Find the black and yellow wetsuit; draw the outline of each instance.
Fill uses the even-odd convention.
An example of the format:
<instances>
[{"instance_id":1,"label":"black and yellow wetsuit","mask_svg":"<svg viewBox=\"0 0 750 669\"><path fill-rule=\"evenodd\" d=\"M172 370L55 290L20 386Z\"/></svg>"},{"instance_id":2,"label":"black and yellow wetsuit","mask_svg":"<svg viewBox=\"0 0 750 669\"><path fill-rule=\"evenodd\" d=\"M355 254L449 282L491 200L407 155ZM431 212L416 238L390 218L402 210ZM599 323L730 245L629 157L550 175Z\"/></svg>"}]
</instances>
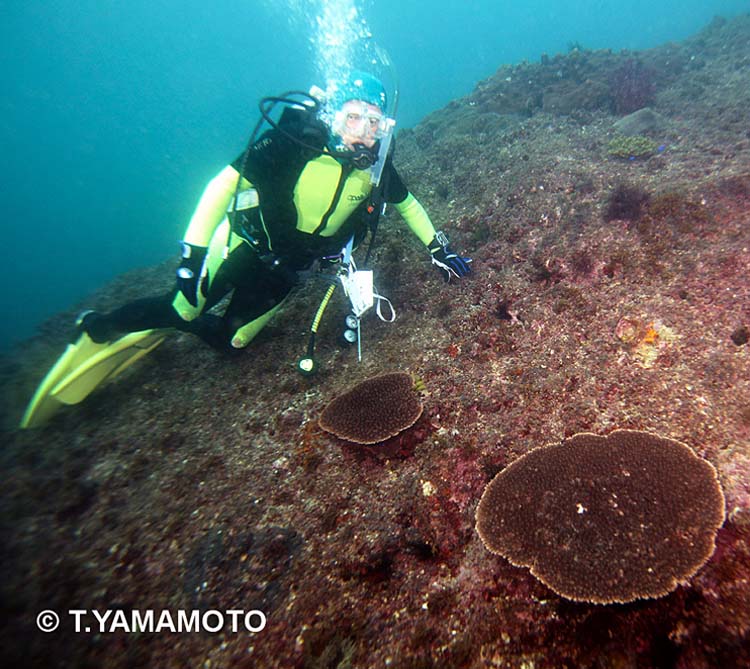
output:
<instances>
[{"instance_id":1,"label":"black and yellow wetsuit","mask_svg":"<svg viewBox=\"0 0 750 669\"><path fill-rule=\"evenodd\" d=\"M213 345L238 348L246 346L275 313L294 285L297 271L306 269L318 258L338 254L350 237L360 238L366 233L366 211L372 192L369 170L360 170L330 155L322 144L319 151L305 148L289 136L290 127L283 132L275 128L267 131L241 156L209 182L189 223L184 240L187 244L208 248L206 263L208 271L206 289L194 307L178 290L161 297L138 300L83 325L93 338L107 338L110 331L133 331L151 328L172 327L197 334ZM426 247L435 236L435 230L425 210L404 185L389 157L383 171L383 199L394 207ZM234 291L222 318L204 314L230 292Z\"/></svg>"}]
</instances>

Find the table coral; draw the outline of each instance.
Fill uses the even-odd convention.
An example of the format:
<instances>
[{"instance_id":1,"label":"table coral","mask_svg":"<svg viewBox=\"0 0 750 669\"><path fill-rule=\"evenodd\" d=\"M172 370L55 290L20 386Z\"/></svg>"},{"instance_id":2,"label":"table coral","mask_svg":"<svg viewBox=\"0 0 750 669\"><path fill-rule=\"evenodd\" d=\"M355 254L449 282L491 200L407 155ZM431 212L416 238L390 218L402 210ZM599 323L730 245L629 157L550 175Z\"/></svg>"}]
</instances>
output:
<instances>
[{"instance_id":1,"label":"table coral","mask_svg":"<svg viewBox=\"0 0 750 669\"><path fill-rule=\"evenodd\" d=\"M362 444L374 444L394 436L413 425L422 413L422 405L415 390L413 378L407 373L397 372L378 376L360 383L350 390L330 402L320 416L319 423L321 428L345 440Z\"/></svg>"},{"instance_id":2,"label":"table coral","mask_svg":"<svg viewBox=\"0 0 750 669\"><path fill-rule=\"evenodd\" d=\"M603 604L664 596L689 579L708 559L714 551L716 532L724 520L724 498L714 467L684 444L645 432L618 430L605 437L581 433L562 443L540 447L512 463L487 486L476 513L478 533L489 551L503 555L515 565L530 567L533 574L560 595L573 600Z\"/></svg>"}]
</instances>

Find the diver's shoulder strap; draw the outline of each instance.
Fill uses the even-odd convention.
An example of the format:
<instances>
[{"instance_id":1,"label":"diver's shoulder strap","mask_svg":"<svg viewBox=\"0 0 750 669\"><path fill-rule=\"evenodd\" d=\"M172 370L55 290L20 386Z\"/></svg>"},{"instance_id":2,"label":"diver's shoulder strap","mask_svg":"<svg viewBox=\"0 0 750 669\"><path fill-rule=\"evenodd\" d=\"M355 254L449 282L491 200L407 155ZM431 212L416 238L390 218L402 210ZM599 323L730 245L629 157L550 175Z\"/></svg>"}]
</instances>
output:
<instances>
[{"instance_id":1,"label":"diver's shoulder strap","mask_svg":"<svg viewBox=\"0 0 750 669\"><path fill-rule=\"evenodd\" d=\"M368 229L370 233L370 239L365 259L362 266L367 266L375 242L377 230L380 218L385 213L386 203L385 194L390 178L390 170L385 169L378 184L371 190L370 199L366 207L366 212L365 216Z\"/></svg>"}]
</instances>

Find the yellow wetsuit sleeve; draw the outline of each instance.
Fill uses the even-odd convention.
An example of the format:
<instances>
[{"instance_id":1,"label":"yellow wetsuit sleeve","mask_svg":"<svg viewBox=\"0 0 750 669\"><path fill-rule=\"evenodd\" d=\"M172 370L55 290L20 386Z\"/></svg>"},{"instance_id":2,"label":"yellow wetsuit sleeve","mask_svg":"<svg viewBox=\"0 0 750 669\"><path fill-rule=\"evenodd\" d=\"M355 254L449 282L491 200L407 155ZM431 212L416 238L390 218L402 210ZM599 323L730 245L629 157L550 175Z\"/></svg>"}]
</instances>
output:
<instances>
[{"instance_id":1,"label":"yellow wetsuit sleeve","mask_svg":"<svg viewBox=\"0 0 750 669\"><path fill-rule=\"evenodd\" d=\"M426 247L432 241L436 233L435 229L426 211L413 194L409 193L403 201L394 205L396 209L403 218L411 230L420 240Z\"/></svg>"},{"instance_id":2,"label":"yellow wetsuit sleeve","mask_svg":"<svg viewBox=\"0 0 750 669\"><path fill-rule=\"evenodd\" d=\"M227 166L215 177L208 183L191 218L183 240L193 245L206 247L216 229L226 215L227 209L234 196L239 174L232 166ZM252 186L244 177L239 186L243 190Z\"/></svg>"}]
</instances>

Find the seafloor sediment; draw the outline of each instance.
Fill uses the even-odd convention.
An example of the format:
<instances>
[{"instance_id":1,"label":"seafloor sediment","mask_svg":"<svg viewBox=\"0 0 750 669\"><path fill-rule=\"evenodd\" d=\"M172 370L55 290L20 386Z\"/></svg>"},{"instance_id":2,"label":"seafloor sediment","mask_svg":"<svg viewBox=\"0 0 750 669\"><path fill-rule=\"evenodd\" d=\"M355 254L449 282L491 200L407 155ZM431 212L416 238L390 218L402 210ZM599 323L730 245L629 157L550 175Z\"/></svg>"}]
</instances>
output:
<instances>
[{"instance_id":1,"label":"seafloor sediment","mask_svg":"<svg viewBox=\"0 0 750 669\"><path fill-rule=\"evenodd\" d=\"M3 481L0 505L3 666L50 667L597 667L750 667L750 133L750 16L715 21L691 39L642 52L614 53L572 48L570 53L501 69L472 92L399 135L396 163L411 188L458 248L475 259L472 277L445 286L418 243L394 215L381 224L374 254L378 289L392 300L399 314L395 324L365 321L363 363L338 343L345 306L340 294L328 309L317 340L321 373L307 379L294 371L325 284L313 281L300 289L274 323L242 354L223 357L187 335L175 335L130 372L36 431L13 430L35 386L65 345L78 306L52 319L3 362ZM649 431L687 444L718 468L728 512L712 558L691 581L664 597L620 606L567 602L522 569L487 551L474 530L474 513L484 487L499 470L533 448L584 431L605 434L619 427ZM321 431L316 421L327 401L357 382L390 369L409 371L426 385L425 412L411 429L380 446L351 446ZM41 610L104 610L257 609L268 617L260 633L75 633L69 615L54 633L38 632L35 618ZM124 277L91 296L84 306L102 308L169 286L172 262ZM653 141L643 157L613 155L614 124L644 104L654 111L634 132Z\"/></svg>"}]
</instances>

